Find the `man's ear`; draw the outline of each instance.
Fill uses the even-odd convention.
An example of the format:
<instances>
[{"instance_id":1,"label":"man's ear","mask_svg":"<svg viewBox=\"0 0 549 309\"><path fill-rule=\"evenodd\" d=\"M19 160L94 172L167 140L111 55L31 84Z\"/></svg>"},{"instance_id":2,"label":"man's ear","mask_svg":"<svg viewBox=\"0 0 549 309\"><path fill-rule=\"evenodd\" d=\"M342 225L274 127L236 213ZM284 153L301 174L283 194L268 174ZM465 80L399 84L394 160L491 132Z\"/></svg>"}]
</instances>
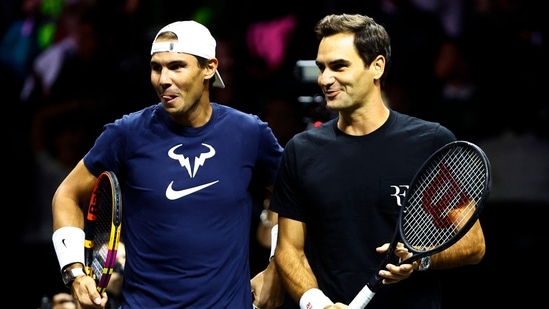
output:
<instances>
[{"instance_id":1,"label":"man's ear","mask_svg":"<svg viewBox=\"0 0 549 309\"><path fill-rule=\"evenodd\" d=\"M380 55L378 55L374 60L371 65L374 71L375 71L375 76L374 74L375 79L380 79L384 73L385 67L386 62L384 57Z\"/></svg>"},{"instance_id":2,"label":"man's ear","mask_svg":"<svg viewBox=\"0 0 549 309\"><path fill-rule=\"evenodd\" d=\"M206 64L207 71L206 78L211 79L213 79L218 66L218 61L216 58L212 58L207 61L207 66Z\"/></svg>"}]
</instances>

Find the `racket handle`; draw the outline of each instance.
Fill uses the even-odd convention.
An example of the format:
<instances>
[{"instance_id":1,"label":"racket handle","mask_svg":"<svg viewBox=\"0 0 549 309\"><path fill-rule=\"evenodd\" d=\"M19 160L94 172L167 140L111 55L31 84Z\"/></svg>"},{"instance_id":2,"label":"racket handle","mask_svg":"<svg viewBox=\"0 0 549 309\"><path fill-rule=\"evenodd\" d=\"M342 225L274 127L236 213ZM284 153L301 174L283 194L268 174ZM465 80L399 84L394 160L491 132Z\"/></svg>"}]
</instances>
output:
<instances>
[{"instance_id":1,"label":"racket handle","mask_svg":"<svg viewBox=\"0 0 549 309\"><path fill-rule=\"evenodd\" d=\"M364 309L373 297L376 294L367 286L369 285L365 285L361 290L355 297L348 306L349 308L354 309Z\"/></svg>"}]
</instances>

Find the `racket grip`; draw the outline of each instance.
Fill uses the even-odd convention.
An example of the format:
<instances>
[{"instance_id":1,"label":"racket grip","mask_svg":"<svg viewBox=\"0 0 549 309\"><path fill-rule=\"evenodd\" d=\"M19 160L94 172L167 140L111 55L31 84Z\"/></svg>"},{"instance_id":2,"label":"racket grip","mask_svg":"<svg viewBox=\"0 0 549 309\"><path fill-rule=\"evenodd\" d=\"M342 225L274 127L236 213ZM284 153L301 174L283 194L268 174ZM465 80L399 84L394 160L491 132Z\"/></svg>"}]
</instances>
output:
<instances>
[{"instance_id":1,"label":"racket grip","mask_svg":"<svg viewBox=\"0 0 549 309\"><path fill-rule=\"evenodd\" d=\"M367 286L369 285L365 285L355 297L348 306L349 308L354 309L364 309L373 297L376 294Z\"/></svg>"}]
</instances>

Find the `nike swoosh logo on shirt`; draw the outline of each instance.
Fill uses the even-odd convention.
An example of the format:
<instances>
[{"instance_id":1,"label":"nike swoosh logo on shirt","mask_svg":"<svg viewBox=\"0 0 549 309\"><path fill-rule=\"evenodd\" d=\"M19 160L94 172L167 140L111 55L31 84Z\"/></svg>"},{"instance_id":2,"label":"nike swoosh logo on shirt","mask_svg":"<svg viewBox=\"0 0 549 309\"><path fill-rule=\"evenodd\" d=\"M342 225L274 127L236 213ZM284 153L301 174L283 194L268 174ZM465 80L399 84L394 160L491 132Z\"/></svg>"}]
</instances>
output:
<instances>
[{"instance_id":1,"label":"nike swoosh logo on shirt","mask_svg":"<svg viewBox=\"0 0 549 309\"><path fill-rule=\"evenodd\" d=\"M191 194L197 192L218 182L219 182L219 180L198 186L193 187L181 190L176 190L172 189L173 181L171 182L166 190L166 197L170 200L175 200Z\"/></svg>"}]
</instances>

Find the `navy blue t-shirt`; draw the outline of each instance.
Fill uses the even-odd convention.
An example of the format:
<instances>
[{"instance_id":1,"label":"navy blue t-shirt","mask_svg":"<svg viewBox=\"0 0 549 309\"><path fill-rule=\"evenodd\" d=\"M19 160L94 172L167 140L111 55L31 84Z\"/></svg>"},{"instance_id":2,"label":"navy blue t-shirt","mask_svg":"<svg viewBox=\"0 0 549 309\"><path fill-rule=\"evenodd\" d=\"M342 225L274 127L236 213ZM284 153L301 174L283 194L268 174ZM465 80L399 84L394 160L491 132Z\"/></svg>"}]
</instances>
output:
<instances>
[{"instance_id":1,"label":"navy blue t-shirt","mask_svg":"<svg viewBox=\"0 0 549 309\"><path fill-rule=\"evenodd\" d=\"M273 185L282 150L270 128L257 117L220 104L212 103L213 111L210 121L200 128L183 127L172 122L160 103L125 116L107 125L93 147L84 157L85 166L96 175L105 170L115 171L121 183L123 211L122 235L127 255L123 282L124 308L250 308L252 303L249 262L249 242L252 207L252 198L249 189L252 180L263 186Z\"/></svg>"}]
</instances>

